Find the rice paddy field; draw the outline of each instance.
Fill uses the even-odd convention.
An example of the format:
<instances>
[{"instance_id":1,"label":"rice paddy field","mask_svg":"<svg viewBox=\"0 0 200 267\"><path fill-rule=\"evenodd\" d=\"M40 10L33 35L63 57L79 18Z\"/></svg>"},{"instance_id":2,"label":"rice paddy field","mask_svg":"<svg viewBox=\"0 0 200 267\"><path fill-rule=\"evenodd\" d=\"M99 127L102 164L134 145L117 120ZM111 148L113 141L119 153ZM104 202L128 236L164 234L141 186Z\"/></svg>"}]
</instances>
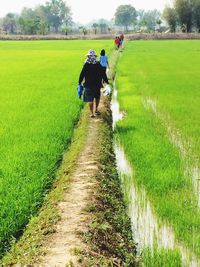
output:
<instances>
[{"instance_id":1,"label":"rice paddy field","mask_svg":"<svg viewBox=\"0 0 200 267\"><path fill-rule=\"evenodd\" d=\"M190 41L148 41L128 42L118 62L116 84L120 109L124 117L117 123L116 130L119 146L123 147L126 158L132 169L132 175L126 175L123 181L130 208L129 212L132 219L134 236L139 238L138 242L141 247L140 255L145 266L199 266L200 252L200 169L200 121L200 41Z\"/></svg>"},{"instance_id":2,"label":"rice paddy field","mask_svg":"<svg viewBox=\"0 0 200 267\"><path fill-rule=\"evenodd\" d=\"M76 90L79 74L83 64L87 52L90 48L95 49L98 54L103 47L109 53L112 49L112 41L102 41L4 41L0 42L0 56L1 60L0 67L0 98L1 102L0 109L0 256L9 246L10 241L14 238L20 235L31 217L36 214L42 202L45 195L53 182L55 171L62 157L63 151L67 148L71 141L73 130L78 120L83 103L78 99Z\"/></svg>"}]
</instances>

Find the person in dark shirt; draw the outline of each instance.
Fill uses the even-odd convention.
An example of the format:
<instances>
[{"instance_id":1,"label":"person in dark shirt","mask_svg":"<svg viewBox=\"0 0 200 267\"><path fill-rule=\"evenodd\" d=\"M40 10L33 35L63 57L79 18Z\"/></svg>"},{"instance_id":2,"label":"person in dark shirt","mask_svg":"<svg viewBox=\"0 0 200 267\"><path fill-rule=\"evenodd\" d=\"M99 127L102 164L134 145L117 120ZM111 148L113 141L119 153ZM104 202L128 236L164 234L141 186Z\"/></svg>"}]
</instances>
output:
<instances>
[{"instance_id":1,"label":"person in dark shirt","mask_svg":"<svg viewBox=\"0 0 200 267\"><path fill-rule=\"evenodd\" d=\"M94 50L89 50L87 54L87 58L79 76L79 85L83 83L84 88L85 88L83 97L84 101L89 103L89 108L91 113L91 117L94 119L95 115L100 115L98 108L100 100L100 90L102 87L102 82L104 82L109 85L108 79L106 74L103 70L100 64L97 60L97 56ZM95 101L95 111L94 108L94 99Z\"/></svg>"}]
</instances>

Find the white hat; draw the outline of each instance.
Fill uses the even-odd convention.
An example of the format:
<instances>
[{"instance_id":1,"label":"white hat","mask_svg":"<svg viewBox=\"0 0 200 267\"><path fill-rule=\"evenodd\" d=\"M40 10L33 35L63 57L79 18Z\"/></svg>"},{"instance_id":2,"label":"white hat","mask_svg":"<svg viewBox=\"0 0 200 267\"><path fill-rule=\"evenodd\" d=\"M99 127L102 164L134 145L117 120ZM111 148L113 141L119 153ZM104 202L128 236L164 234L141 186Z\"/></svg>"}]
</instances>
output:
<instances>
[{"instance_id":1,"label":"white hat","mask_svg":"<svg viewBox=\"0 0 200 267\"><path fill-rule=\"evenodd\" d=\"M94 50L90 49L86 55L87 56L93 56L97 57L97 56Z\"/></svg>"}]
</instances>

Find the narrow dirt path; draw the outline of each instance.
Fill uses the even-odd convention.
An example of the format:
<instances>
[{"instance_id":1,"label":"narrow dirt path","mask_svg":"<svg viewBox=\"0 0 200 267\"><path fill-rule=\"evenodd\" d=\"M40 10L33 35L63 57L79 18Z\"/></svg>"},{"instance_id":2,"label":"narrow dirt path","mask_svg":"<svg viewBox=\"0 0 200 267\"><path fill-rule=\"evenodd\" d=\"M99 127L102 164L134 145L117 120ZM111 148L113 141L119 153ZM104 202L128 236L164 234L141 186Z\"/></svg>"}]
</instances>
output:
<instances>
[{"instance_id":1,"label":"narrow dirt path","mask_svg":"<svg viewBox=\"0 0 200 267\"><path fill-rule=\"evenodd\" d=\"M74 266L79 266L74 250L75 249L83 249L85 245L82 242L79 233L86 231L85 221L87 220L88 215L85 209L95 186L96 181L92 178L98 173L97 152L98 154L96 143L98 139L98 131L102 122L101 116L94 118L89 118L88 133L84 148L79 156L75 170L71 177L69 187L66 192L63 201L59 203L58 207L59 207L61 214L61 218L56 227L56 231L50 238L45 246L46 254L41 260L41 264L38 266L47 267L61 267L74 264Z\"/></svg>"}]
</instances>

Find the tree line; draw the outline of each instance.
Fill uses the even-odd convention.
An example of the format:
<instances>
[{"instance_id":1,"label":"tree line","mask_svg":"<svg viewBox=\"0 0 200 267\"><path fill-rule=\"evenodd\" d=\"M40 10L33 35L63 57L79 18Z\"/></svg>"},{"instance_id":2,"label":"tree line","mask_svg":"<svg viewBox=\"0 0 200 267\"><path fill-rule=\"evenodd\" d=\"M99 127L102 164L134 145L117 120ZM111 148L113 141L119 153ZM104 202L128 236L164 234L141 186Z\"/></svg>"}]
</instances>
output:
<instances>
[{"instance_id":1,"label":"tree line","mask_svg":"<svg viewBox=\"0 0 200 267\"><path fill-rule=\"evenodd\" d=\"M134 27L135 30L139 30L140 28L144 28L150 31L155 30L155 27L161 24L161 13L157 10L152 10L146 11L142 10L136 11L135 8L130 5L122 5L117 8L114 15L113 19L109 21L105 19L101 19L92 21L86 25L77 24L73 22L71 13L71 9L66 4L63 0L49 0L46 4L37 6L34 8L24 8L20 14L8 13L5 17L1 19L0 27L4 33L9 34L27 34L31 35L36 34L45 34L62 32L67 35L70 32L80 32L84 35L88 34L88 32L93 32L93 34L98 34L109 33L112 31L116 31L121 27L123 31L127 32L130 29Z\"/></svg>"},{"instance_id":2,"label":"tree line","mask_svg":"<svg viewBox=\"0 0 200 267\"><path fill-rule=\"evenodd\" d=\"M173 7L168 6L167 5L162 13L156 9L147 11L143 10L137 10L131 5L121 5L115 10L114 18L110 21L103 19L99 19L98 21L94 21L86 25L75 24L72 19L71 9L66 4L64 0L49 0L43 5L36 6L35 8L24 8L20 14L8 13L0 22L0 26L4 33L11 34L44 34L63 32L65 35L72 31L80 31L85 35L91 30L94 34L111 32L112 30L116 31L117 26L122 27L125 32L131 31L140 32L144 32L165 31L169 28L171 32L175 32L176 30L180 30L183 32L190 32L193 30L200 32L200 0L173 0Z\"/></svg>"},{"instance_id":3,"label":"tree line","mask_svg":"<svg viewBox=\"0 0 200 267\"><path fill-rule=\"evenodd\" d=\"M124 31L127 32L129 28L131 28L135 31L146 31L151 32L161 28L161 22L162 24L161 17L161 12L156 9L152 10L144 11L146 10L139 10L137 11L133 6L129 5L120 5L116 10L114 17L115 21L115 25L123 26L124 27Z\"/></svg>"},{"instance_id":4,"label":"tree line","mask_svg":"<svg viewBox=\"0 0 200 267\"><path fill-rule=\"evenodd\" d=\"M173 5L172 7L168 6L164 8L163 15L164 19L166 20L170 28L170 32L175 32L178 26L181 30L183 32L191 32L193 28L199 32L200 32L200 0L174 0Z\"/></svg>"},{"instance_id":5,"label":"tree line","mask_svg":"<svg viewBox=\"0 0 200 267\"><path fill-rule=\"evenodd\" d=\"M52 32L57 33L62 26L62 31L67 31L67 27L68 28L72 21L71 11L70 9L63 0L49 0L44 5L40 5L34 8L35 9L29 8L24 8L20 15L13 13L9 13L3 18L1 23L3 31L10 34L14 34L18 33L25 34L46 34Z\"/></svg>"},{"instance_id":6,"label":"tree line","mask_svg":"<svg viewBox=\"0 0 200 267\"><path fill-rule=\"evenodd\" d=\"M173 7L166 6L162 14L157 10L146 11L142 10L136 11L134 7L130 5L122 5L118 7L115 16L115 22L116 24L125 26L126 30L131 25L133 25L137 31L137 29L146 28L147 31L155 30L156 28L161 30L161 25L167 23L169 26L171 32L175 32L177 29L183 32L191 32L192 30L200 32L200 0L173 0Z\"/></svg>"}]
</instances>

